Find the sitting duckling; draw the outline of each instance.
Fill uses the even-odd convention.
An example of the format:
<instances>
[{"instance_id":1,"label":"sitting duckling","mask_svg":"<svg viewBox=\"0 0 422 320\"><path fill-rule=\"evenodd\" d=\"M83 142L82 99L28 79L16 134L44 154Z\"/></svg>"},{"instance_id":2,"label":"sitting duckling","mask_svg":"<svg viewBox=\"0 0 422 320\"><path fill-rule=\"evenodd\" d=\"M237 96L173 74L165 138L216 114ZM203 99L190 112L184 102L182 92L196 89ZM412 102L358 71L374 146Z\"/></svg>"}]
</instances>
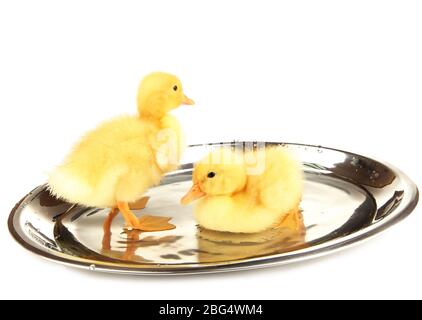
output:
<instances>
[{"instance_id":1,"label":"sitting duckling","mask_svg":"<svg viewBox=\"0 0 422 320\"><path fill-rule=\"evenodd\" d=\"M213 151L195 165L193 173L193 185L189 192L182 198L181 203L187 204L194 200L199 199L194 208L194 214L200 226L210 230L238 233L255 233L276 227L292 212L296 212L302 195L302 172L300 164L286 148L278 147L267 147L255 151L241 152L227 148L221 148ZM257 171L248 169L248 159L260 159L262 167Z\"/></svg>"},{"instance_id":2,"label":"sitting duckling","mask_svg":"<svg viewBox=\"0 0 422 320\"><path fill-rule=\"evenodd\" d=\"M174 225L167 223L171 218L161 217L143 216L139 220L131 210L128 204L139 200L148 188L158 184L165 173L177 167L183 145L180 126L176 118L167 113L183 104L193 105L193 101L184 95L181 83L178 78L170 74L159 72L148 74L141 82L137 96L138 115L117 117L102 124L92 131L88 132L74 148L65 160L63 164L57 167L49 176L48 184L52 194L67 201L91 207L110 207L115 212L120 211L124 217L127 227L147 231L155 231L173 229Z\"/></svg>"}]
</instances>

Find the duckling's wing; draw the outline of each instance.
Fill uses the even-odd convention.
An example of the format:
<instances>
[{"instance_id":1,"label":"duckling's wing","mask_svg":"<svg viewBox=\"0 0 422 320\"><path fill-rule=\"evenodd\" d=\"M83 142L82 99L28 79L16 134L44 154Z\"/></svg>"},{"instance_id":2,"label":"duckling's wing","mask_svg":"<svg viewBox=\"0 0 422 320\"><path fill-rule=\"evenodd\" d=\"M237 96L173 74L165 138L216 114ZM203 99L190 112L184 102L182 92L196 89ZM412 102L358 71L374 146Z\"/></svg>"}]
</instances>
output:
<instances>
[{"instance_id":1,"label":"duckling's wing","mask_svg":"<svg viewBox=\"0 0 422 320\"><path fill-rule=\"evenodd\" d=\"M287 150L283 148L269 148L266 152L266 164L264 173L259 177L258 181L259 197L260 201L265 207L282 212L286 212L297 206L301 198L303 181L301 166L294 156Z\"/></svg>"}]
</instances>

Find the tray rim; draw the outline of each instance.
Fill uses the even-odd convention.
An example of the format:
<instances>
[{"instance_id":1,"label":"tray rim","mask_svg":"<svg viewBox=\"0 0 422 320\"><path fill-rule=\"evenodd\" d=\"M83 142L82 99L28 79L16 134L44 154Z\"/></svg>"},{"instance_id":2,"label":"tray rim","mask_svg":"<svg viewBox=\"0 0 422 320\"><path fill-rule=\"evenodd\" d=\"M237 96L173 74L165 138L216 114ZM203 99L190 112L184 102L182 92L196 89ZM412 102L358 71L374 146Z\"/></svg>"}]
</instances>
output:
<instances>
[{"instance_id":1,"label":"tray rim","mask_svg":"<svg viewBox=\"0 0 422 320\"><path fill-rule=\"evenodd\" d=\"M75 267L80 269L110 273L136 275L185 275L207 273L217 273L255 269L303 261L321 257L341 250L345 250L372 238L409 216L418 204L419 192L417 185L404 173L399 169L387 162L378 160L374 158L339 149L317 145L298 143L262 141L234 141L230 142L223 142L192 144L186 148L217 145L233 145L233 143L261 143L279 145L290 145L329 150L366 158L386 165L400 177L414 194L413 198L390 219L384 219L376 224L366 227L344 237L337 238L321 244L311 247L270 256L255 257L234 262L225 262L213 263L209 265L187 264L182 266L163 265L159 268L155 267L150 268L137 264L118 264L94 261L82 258L56 255L40 249L21 237L14 225L14 219L22 205L29 197L33 196L33 192L45 186L45 184L36 187L21 199L13 208L8 218L8 229L14 240L27 250L45 259L67 266ZM195 269L189 266L195 265Z\"/></svg>"}]
</instances>

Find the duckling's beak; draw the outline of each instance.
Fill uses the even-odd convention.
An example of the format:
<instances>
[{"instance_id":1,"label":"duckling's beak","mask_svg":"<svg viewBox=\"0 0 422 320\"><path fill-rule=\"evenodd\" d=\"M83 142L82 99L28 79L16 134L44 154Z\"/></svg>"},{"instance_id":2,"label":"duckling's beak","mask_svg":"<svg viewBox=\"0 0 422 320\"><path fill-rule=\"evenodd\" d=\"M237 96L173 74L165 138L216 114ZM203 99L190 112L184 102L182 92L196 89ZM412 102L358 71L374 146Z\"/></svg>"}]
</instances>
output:
<instances>
[{"instance_id":1,"label":"duckling's beak","mask_svg":"<svg viewBox=\"0 0 422 320\"><path fill-rule=\"evenodd\" d=\"M183 95L183 97L182 104L189 105L194 105L194 101L186 96L187 95Z\"/></svg>"},{"instance_id":2,"label":"duckling's beak","mask_svg":"<svg viewBox=\"0 0 422 320\"><path fill-rule=\"evenodd\" d=\"M181 200L181 204L184 205L186 205L206 195L205 194L203 191L202 191L197 183L195 183L188 192Z\"/></svg>"}]
</instances>

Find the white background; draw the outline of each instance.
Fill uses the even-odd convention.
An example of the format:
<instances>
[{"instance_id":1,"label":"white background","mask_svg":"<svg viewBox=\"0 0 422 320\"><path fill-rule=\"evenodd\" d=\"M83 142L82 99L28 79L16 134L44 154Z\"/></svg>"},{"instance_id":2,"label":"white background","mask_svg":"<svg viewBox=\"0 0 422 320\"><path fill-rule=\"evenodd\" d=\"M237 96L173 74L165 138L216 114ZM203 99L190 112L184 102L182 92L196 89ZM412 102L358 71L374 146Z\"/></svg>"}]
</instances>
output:
<instances>
[{"instance_id":1,"label":"white background","mask_svg":"<svg viewBox=\"0 0 422 320\"><path fill-rule=\"evenodd\" d=\"M6 227L7 217L14 204L31 189L45 181L47 172L60 161L77 137L100 121L122 113L134 113L137 82L149 71L160 70L176 73L181 79L187 94L197 102L194 108L184 107L177 111L189 143L244 139L301 142L345 149L388 161L404 170L417 184L421 182L419 139L421 132L420 110L422 102L422 5L420 1L152 1L144 4L139 1L16 1L0 2L0 135L1 139L0 226L0 298L129 298L144 299L197 298L242 299L265 298L422 298L421 207L408 218L382 235L362 245L328 257L283 267L229 274L156 278L117 276L75 270L42 260L26 251L13 241Z\"/></svg>"}]
</instances>

